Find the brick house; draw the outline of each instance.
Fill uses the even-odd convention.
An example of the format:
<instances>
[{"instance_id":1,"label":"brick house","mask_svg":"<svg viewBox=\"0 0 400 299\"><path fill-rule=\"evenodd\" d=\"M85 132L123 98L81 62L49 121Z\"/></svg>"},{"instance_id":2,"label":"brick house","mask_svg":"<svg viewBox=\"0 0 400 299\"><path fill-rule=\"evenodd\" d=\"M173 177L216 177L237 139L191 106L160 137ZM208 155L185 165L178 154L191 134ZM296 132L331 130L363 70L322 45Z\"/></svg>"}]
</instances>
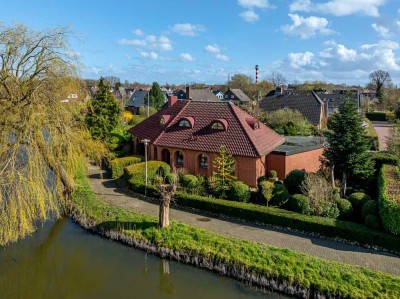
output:
<instances>
[{"instance_id":1,"label":"brick house","mask_svg":"<svg viewBox=\"0 0 400 299\"><path fill-rule=\"evenodd\" d=\"M233 102L234 104L239 105L246 104L250 102L251 101L249 97L240 89L233 89L229 88L229 89L224 95L224 100Z\"/></svg>"},{"instance_id":2,"label":"brick house","mask_svg":"<svg viewBox=\"0 0 400 299\"><path fill-rule=\"evenodd\" d=\"M213 172L213 161L218 154L221 145L225 145L232 154L235 161L235 176L240 180L251 186L256 186L258 177L266 175L267 171L272 169L267 164L274 165L274 159L268 156L281 145L285 143L285 138L260 122L233 104L226 102L179 101L173 95L170 99L170 105L132 128L130 132L133 136L133 144L134 154L144 154L143 139L149 139L148 154L149 159L163 161L176 168L184 168L190 173L196 175L211 176ZM302 169L307 169L310 159L306 160L299 160L295 167ZM287 173L287 168L277 165L278 175L282 179ZM319 162L319 153L310 153L311 158ZM283 155L284 164L286 159Z\"/></svg>"}]
</instances>

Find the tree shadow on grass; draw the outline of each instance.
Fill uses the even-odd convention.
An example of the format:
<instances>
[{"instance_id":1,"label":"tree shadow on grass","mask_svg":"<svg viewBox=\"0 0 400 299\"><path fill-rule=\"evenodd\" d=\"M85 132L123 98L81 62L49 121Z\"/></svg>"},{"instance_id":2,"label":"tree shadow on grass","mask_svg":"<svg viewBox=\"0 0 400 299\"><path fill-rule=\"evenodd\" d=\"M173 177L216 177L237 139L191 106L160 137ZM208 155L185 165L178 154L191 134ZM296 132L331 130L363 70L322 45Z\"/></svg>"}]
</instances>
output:
<instances>
[{"instance_id":1,"label":"tree shadow on grass","mask_svg":"<svg viewBox=\"0 0 400 299\"><path fill-rule=\"evenodd\" d=\"M146 230L152 228L157 228L157 222L144 220L140 221L120 221L116 220L114 221L105 221L95 226L95 228L101 229L114 230L120 231L123 230Z\"/></svg>"}]
</instances>

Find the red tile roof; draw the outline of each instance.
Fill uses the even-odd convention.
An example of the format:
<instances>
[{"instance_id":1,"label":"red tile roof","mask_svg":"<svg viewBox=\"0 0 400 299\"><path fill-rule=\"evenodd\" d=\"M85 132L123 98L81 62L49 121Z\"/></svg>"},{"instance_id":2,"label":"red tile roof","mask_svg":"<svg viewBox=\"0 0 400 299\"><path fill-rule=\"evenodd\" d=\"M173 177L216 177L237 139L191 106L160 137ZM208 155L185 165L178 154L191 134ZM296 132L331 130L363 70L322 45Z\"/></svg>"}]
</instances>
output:
<instances>
[{"instance_id":1,"label":"red tile roof","mask_svg":"<svg viewBox=\"0 0 400 299\"><path fill-rule=\"evenodd\" d=\"M176 148L208 152L218 152L221 145L225 145L233 155L257 157L264 156L280 145L284 143L285 139L270 128L259 122L259 129L254 129L254 125L258 120L248 121L253 117L248 114L236 106L226 102L207 102L179 101L174 105L164 109L135 126L129 131L134 135L141 139L148 138L155 145ZM210 126L212 122L219 119L226 119L229 128L225 131L212 130ZM194 118L194 128L183 128L178 126L178 122L183 118ZM169 122L164 126L160 125L160 120L163 115L170 115Z\"/></svg>"}]
</instances>

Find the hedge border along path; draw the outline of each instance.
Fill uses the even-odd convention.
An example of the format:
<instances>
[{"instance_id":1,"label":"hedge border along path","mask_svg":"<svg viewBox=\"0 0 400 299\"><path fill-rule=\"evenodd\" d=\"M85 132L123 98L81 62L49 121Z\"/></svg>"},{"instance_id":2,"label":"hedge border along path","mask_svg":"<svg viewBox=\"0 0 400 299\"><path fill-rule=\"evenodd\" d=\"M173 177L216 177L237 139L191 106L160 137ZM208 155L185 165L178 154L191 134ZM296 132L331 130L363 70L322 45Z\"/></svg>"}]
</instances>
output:
<instances>
[{"instance_id":1,"label":"hedge border along path","mask_svg":"<svg viewBox=\"0 0 400 299\"><path fill-rule=\"evenodd\" d=\"M304 215L274 207L269 207L248 203L243 203L200 196L183 193L177 193L176 197L176 202L180 205L227 216L253 222L291 228L295 230L321 234L328 237L339 238L350 241L355 241L360 244L366 246L372 245L389 250L397 254L400 254L400 238L385 232L370 229L361 224L329 218Z\"/></svg>"},{"instance_id":2,"label":"hedge border along path","mask_svg":"<svg viewBox=\"0 0 400 299\"><path fill-rule=\"evenodd\" d=\"M312 297L359 298L400 298L400 278L359 267L332 262L287 250L256 243L223 236L173 221L168 229L156 230L157 218L127 211L105 203L98 199L91 189L87 179L84 175L79 175L79 188L73 193L70 213L74 220L84 227L107 237L147 251L154 254L201 267L229 276L278 291L304 298Z\"/></svg>"},{"instance_id":3,"label":"hedge border along path","mask_svg":"<svg viewBox=\"0 0 400 299\"><path fill-rule=\"evenodd\" d=\"M400 235L400 171L398 167L391 165L383 165L380 173L379 180L379 202L381 219L384 226L386 230L396 235Z\"/></svg>"}]
</instances>

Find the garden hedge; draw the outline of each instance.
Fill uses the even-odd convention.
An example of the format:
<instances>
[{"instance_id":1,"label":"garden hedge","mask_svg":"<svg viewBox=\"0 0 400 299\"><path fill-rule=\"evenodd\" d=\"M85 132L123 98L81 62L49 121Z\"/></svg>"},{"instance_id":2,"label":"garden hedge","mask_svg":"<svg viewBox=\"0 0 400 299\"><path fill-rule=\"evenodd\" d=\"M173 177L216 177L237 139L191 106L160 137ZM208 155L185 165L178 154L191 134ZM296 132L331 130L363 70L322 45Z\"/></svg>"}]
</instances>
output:
<instances>
[{"instance_id":1,"label":"garden hedge","mask_svg":"<svg viewBox=\"0 0 400 299\"><path fill-rule=\"evenodd\" d=\"M127 166L142 162L144 158L141 156L128 156L130 157L117 158L113 159L109 164L109 167L111 171L112 177L113 179L117 179L123 176L124 172L124 168Z\"/></svg>"},{"instance_id":2,"label":"garden hedge","mask_svg":"<svg viewBox=\"0 0 400 299\"><path fill-rule=\"evenodd\" d=\"M365 114L366 118L370 120L371 121L387 121L387 119L386 112L369 112Z\"/></svg>"},{"instance_id":3,"label":"garden hedge","mask_svg":"<svg viewBox=\"0 0 400 299\"><path fill-rule=\"evenodd\" d=\"M274 207L269 207L248 203L244 203L194 195L178 192L175 197L177 205L185 206L241 219L249 221L291 228L302 231L319 233L329 237L337 237L357 242L363 244L376 245L393 251L400 252L400 238L387 233L368 229L365 225L335 219L304 215Z\"/></svg>"},{"instance_id":4,"label":"garden hedge","mask_svg":"<svg viewBox=\"0 0 400 299\"><path fill-rule=\"evenodd\" d=\"M379 180L379 198L378 196L379 203L380 213L383 225L385 229L395 235L400 235L400 172L398 167L391 165L383 165L380 173Z\"/></svg>"},{"instance_id":5,"label":"garden hedge","mask_svg":"<svg viewBox=\"0 0 400 299\"><path fill-rule=\"evenodd\" d=\"M228 198L229 199L235 201L244 202L248 202L250 198L251 194L249 186L244 183L240 181L236 181L232 182L231 187L227 192Z\"/></svg>"},{"instance_id":6,"label":"garden hedge","mask_svg":"<svg viewBox=\"0 0 400 299\"><path fill-rule=\"evenodd\" d=\"M372 158L375 163L376 174L377 173L378 174L382 166L382 165L386 164L398 166L400 165L400 158L395 155L384 152L377 152L372 154Z\"/></svg>"},{"instance_id":7,"label":"garden hedge","mask_svg":"<svg viewBox=\"0 0 400 299\"><path fill-rule=\"evenodd\" d=\"M145 162L141 162L133 165L131 165L125 168L124 171L125 178L128 184L129 188L136 192L141 193L145 193ZM148 161L148 192L149 196L157 196L155 188L152 184L154 178L157 174L167 178L170 172L170 166L166 163L159 161Z\"/></svg>"},{"instance_id":8,"label":"garden hedge","mask_svg":"<svg viewBox=\"0 0 400 299\"><path fill-rule=\"evenodd\" d=\"M308 198L302 194L295 194L289 198L289 206L290 210L301 214L308 215L309 215L311 210L310 203Z\"/></svg>"}]
</instances>

